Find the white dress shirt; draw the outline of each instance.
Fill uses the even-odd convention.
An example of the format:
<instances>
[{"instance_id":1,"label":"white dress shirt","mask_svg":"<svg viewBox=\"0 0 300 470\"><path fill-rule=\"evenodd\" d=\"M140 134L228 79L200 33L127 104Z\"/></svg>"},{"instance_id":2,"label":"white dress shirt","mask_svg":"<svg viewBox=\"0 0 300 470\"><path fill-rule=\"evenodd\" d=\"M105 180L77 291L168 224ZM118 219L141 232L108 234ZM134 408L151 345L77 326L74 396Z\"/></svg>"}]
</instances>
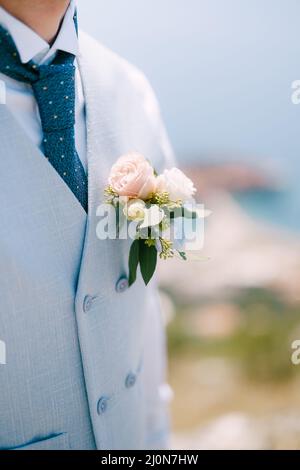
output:
<instances>
[{"instance_id":1,"label":"white dress shirt","mask_svg":"<svg viewBox=\"0 0 300 470\"><path fill-rule=\"evenodd\" d=\"M31 60L39 65L49 63L54 57L57 51L60 50L71 53L76 56L78 55L78 40L75 26L73 18L75 11L75 1L71 0L70 4L67 10L55 41L51 46L34 31L0 7L0 24L11 34L19 53L22 63L26 63ZM42 141L43 137L41 122L38 108L31 85L17 81L1 73L0 74L0 79L5 85L5 99L6 105L33 142L43 151ZM76 148L84 167L86 168L86 134L85 111L85 104L81 79L76 59L75 58L76 74L75 84L76 90L75 115L75 126Z\"/></svg>"}]
</instances>

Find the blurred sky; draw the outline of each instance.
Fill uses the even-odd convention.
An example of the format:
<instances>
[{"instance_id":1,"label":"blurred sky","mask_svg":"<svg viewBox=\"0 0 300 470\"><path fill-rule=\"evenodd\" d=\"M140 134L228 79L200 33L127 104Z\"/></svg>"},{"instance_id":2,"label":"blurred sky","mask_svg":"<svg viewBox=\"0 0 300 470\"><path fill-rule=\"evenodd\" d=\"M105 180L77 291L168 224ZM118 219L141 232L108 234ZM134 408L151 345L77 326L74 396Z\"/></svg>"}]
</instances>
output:
<instances>
[{"instance_id":1,"label":"blurred sky","mask_svg":"<svg viewBox=\"0 0 300 470\"><path fill-rule=\"evenodd\" d=\"M249 161L261 165L281 181L283 190L280 196L268 197L264 194L245 195L242 202L252 213L293 229L300 230L300 186L298 182L300 169L300 105L291 104L292 82L300 78L300 0L153 0L149 2L142 0L78 0L80 26L105 44L142 69L149 79L160 101L164 119L180 163L193 162L211 162L225 160Z\"/></svg>"},{"instance_id":2,"label":"blurred sky","mask_svg":"<svg viewBox=\"0 0 300 470\"><path fill-rule=\"evenodd\" d=\"M143 70L150 80L159 98L169 133L177 154L195 160L209 158L220 155L271 161L273 165L278 161L284 164L283 169L289 171L293 163L299 166L300 134L300 106L291 104L291 82L300 78L300 0L153 0L149 2L141 0L78 0L81 27Z\"/></svg>"}]
</instances>

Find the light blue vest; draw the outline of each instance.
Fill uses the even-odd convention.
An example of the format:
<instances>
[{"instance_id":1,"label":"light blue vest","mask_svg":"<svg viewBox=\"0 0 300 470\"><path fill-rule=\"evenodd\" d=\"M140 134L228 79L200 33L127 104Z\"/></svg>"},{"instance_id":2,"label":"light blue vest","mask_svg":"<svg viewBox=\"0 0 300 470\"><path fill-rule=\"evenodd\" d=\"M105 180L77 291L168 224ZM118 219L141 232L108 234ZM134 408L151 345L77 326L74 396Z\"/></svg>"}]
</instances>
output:
<instances>
[{"instance_id":1,"label":"light blue vest","mask_svg":"<svg viewBox=\"0 0 300 470\"><path fill-rule=\"evenodd\" d=\"M5 106L0 104L0 339L6 343L6 365L0 364L0 449L14 448L29 449L123 449L156 448L164 446L168 430L168 418L161 388L164 382L164 340L155 285L145 288L140 278L130 289L126 283L129 242L113 240L100 241L96 236L96 208L103 200L103 191L110 168L119 156L132 150L142 152L160 170L172 156L159 115L157 104L147 83L140 72L81 32L79 61L86 102L88 146L89 212L88 219L80 204L49 163L29 139Z\"/></svg>"}]
</instances>

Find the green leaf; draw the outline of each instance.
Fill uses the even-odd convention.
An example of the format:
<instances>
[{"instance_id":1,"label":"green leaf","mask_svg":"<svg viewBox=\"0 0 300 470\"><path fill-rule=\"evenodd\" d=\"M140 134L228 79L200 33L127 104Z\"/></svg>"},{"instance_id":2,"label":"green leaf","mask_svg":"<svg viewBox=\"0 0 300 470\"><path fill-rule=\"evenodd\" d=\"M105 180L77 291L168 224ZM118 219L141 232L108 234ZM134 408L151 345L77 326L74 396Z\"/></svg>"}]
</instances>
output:
<instances>
[{"instance_id":1,"label":"green leaf","mask_svg":"<svg viewBox=\"0 0 300 470\"><path fill-rule=\"evenodd\" d=\"M140 240L134 240L134 241L131 246L129 256L129 263L128 261L129 269L129 286L130 286L135 282L136 278L136 274L139 261L139 254Z\"/></svg>"},{"instance_id":2,"label":"green leaf","mask_svg":"<svg viewBox=\"0 0 300 470\"><path fill-rule=\"evenodd\" d=\"M179 254L183 260L187 260L187 257L185 252L182 252L178 251Z\"/></svg>"},{"instance_id":3,"label":"green leaf","mask_svg":"<svg viewBox=\"0 0 300 470\"><path fill-rule=\"evenodd\" d=\"M157 250L155 246L150 246L150 247L145 244L145 240L140 240L139 253L139 258L141 273L146 286L151 279L155 271L157 260Z\"/></svg>"}]
</instances>

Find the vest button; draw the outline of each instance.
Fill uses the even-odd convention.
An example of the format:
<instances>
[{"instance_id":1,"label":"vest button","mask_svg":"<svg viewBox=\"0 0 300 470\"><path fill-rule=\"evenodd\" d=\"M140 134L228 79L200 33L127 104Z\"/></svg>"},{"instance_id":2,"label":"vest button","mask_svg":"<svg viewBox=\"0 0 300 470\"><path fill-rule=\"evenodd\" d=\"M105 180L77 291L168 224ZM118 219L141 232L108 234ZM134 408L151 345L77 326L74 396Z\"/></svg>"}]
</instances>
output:
<instances>
[{"instance_id":1,"label":"vest button","mask_svg":"<svg viewBox=\"0 0 300 470\"><path fill-rule=\"evenodd\" d=\"M123 276L117 281L115 288L117 293L122 293L126 291L128 289L129 285L127 277Z\"/></svg>"},{"instance_id":2,"label":"vest button","mask_svg":"<svg viewBox=\"0 0 300 470\"><path fill-rule=\"evenodd\" d=\"M83 302L83 310L86 314L88 312L92 309L94 302L94 301L96 297L93 297L89 295L86 295Z\"/></svg>"},{"instance_id":3,"label":"vest button","mask_svg":"<svg viewBox=\"0 0 300 470\"><path fill-rule=\"evenodd\" d=\"M136 374L132 373L129 373L126 378L125 383L126 388L130 388L134 386L136 382Z\"/></svg>"},{"instance_id":4,"label":"vest button","mask_svg":"<svg viewBox=\"0 0 300 470\"><path fill-rule=\"evenodd\" d=\"M98 415L104 414L107 409L108 403L108 397L103 396L98 400L97 407L97 411Z\"/></svg>"}]
</instances>

